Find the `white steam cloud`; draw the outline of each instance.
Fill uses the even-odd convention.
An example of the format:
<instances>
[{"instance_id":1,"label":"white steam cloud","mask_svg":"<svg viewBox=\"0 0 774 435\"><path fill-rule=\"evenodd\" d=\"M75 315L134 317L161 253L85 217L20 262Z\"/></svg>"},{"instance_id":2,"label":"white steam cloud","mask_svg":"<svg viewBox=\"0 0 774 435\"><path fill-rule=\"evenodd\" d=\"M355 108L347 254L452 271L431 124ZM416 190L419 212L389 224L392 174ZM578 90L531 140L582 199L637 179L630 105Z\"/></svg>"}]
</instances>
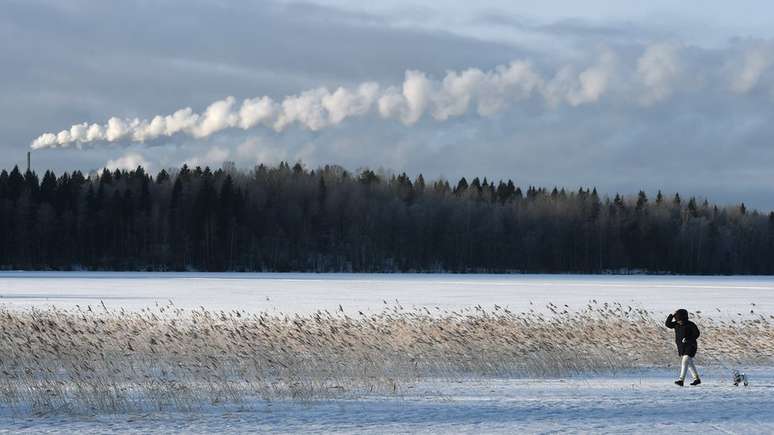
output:
<instances>
[{"instance_id":1,"label":"white steam cloud","mask_svg":"<svg viewBox=\"0 0 774 435\"><path fill-rule=\"evenodd\" d=\"M119 169L130 170L135 169L139 166L146 168L151 167L150 163L140 154L135 152L131 152L113 160L109 160L105 165L105 169L114 170Z\"/></svg>"},{"instance_id":2,"label":"white steam cloud","mask_svg":"<svg viewBox=\"0 0 774 435\"><path fill-rule=\"evenodd\" d=\"M82 123L57 133L44 133L31 144L32 149L75 146L97 141L115 142L124 140L142 142L182 133L197 138L203 138L228 128L250 129L261 126L280 132L293 125L316 131L338 124L349 118L376 113L384 119L397 119L408 125L416 123L428 112L438 121L465 114L473 104L481 115L488 116L501 110L514 101L526 98L544 86L543 81L528 62L516 61L488 72L477 69L470 69L460 72L449 72L441 82L433 81L420 71L407 70L402 87L383 87L374 82L366 82L354 88L340 87L332 92L326 88L313 89L276 101L267 96L246 99L239 104L233 96L214 102L202 113L196 113L188 107L166 116L158 115L149 120L110 118L105 125Z\"/></svg>"},{"instance_id":3,"label":"white steam cloud","mask_svg":"<svg viewBox=\"0 0 774 435\"><path fill-rule=\"evenodd\" d=\"M653 45L647 48L645 52L638 61L637 68L637 73L641 82L646 87L646 92L642 95L640 99L643 104L648 105L661 101L669 97L672 93L674 84L681 72L681 67L679 59L679 47L673 44L665 43Z\"/></svg>"},{"instance_id":4,"label":"white steam cloud","mask_svg":"<svg viewBox=\"0 0 774 435\"><path fill-rule=\"evenodd\" d=\"M32 148L76 147L95 142L142 142L180 134L202 139L225 129L237 128L245 130L261 126L280 132L294 125L314 131L337 125L350 118L377 115L385 119L395 119L407 125L415 124L427 115L440 122L464 115L472 110L485 117L492 116L519 102L535 99L552 108L563 105L572 107L599 102L609 90L619 63L614 53L606 50L593 62L580 70L571 66L561 68L555 75L544 78L529 62L520 60L485 71L473 68L457 72L451 71L438 81L419 71L407 70L402 86L383 86L374 82L366 82L354 87L340 87L332 91L324 87L310 90L277 101L267 96L245 99L239 103L233 96L214 102L201 113L196 113L189 107L167 115L159 115L149 119L123 119L112 116L105 124L81 123L56 133L43 133L31 143ZM646 94L637 99L647 105L670 96L672 83L679 73L678 46L657 45L648 48L639 60L635 77Z\"/></svg>"},{"instance_id":5,"label":"white steam cloud","mask_svg":"<svg viewBox=\"0 0 774 435\"><path fill-rule=\"evenodd\" d=\"M740 94L748 93L756 87L766 71L774 62L774 47L770 44L757 44L747 49L744 53L742 61L732 64L732 78L730 87L733 92Z\"/></svg>"}]
</instances>

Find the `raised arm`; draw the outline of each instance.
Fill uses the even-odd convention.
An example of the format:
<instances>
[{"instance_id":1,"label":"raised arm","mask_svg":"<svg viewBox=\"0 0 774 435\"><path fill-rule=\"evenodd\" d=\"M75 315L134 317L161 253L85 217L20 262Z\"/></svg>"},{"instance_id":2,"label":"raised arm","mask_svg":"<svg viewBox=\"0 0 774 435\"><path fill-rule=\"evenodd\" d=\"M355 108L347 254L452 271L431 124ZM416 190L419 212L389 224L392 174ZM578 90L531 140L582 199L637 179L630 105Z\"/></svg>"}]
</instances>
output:
<instances>
[{"instance_id":1,"label":"raised arm","mask_svg":"<svg viewBox=\"0 0 774 435\"><path fill-rule=\"evenodd\" d=\"M674 329L676 325L676 322L672 319L674 318L674 314L670 313L667 318L665 322L665 325L667 328Z\"/></svg>"}]
</instances>

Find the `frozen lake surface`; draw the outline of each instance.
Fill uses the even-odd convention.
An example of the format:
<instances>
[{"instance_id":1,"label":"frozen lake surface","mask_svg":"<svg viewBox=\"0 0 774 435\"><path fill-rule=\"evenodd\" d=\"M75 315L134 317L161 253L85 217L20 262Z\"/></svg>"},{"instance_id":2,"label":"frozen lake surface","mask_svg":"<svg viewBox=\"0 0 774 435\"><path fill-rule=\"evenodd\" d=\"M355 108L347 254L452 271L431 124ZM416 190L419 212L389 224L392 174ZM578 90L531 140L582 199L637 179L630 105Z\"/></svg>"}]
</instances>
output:
<instances>
[{"instance_id":1,"label":"frozen lake surface","mask_svg":"<svg viewBox=\"0 0 774 435\"><path fill-rule=\"evenodd\" d=\"M671 384L671 372L648 372L614 377L589 377L562 379L509 379L465 380L450 382L423 382L393 396L367 396L344 400L326 400L306 402L286 401L259 402L237 406L205 408L198 412L152 412L140 414L76 416L55 415L25 418L0 417L0 427L14 432L51 433L252 433L349 433L356 434L415 433L441 434L452 433L488 434L493 433L692 433L717 434L738 433L761 434L774 432L774 378L771 372L755 372L750 375L754 383L749 387L733 387L723 373L706 374L703 386L678 388Z\"/></svg>"},{"instance_id":2,"label":"frozen lake surface","mask_svg":"<svg viewBox=\"0 0 774 435\"><path fill-rule=\"evenodd\" d=\"M146 273L100 272L1 272L0 277L0 303L11 307L97 305L102 301L108 306L139 309L173 301L177 306L188 308L203 307L220 310L242 309L248 311L310 312L320 309L336 309L340 306L347 312L380 311L386 302L392 306L397 300L404 307L438 307L451 310L476 305L492 308L495 304L517 311L542 308L549 302L578 310L594 299L600 302L618 302L659 312L668 312L680 307L704 311L714 317L747 313L753 308L758 312L774 313L774 277L721 277L577 275L464 275L442 274L338 274Z\"/></svg>"}]
</instances>

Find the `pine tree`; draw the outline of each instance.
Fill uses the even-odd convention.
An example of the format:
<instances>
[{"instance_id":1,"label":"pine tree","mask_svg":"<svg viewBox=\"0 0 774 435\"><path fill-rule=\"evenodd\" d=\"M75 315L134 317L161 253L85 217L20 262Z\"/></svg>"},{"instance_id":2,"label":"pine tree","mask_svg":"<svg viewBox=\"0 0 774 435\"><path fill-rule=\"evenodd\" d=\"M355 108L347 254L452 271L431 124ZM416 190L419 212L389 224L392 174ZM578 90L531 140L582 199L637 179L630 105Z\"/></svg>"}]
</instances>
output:
<instances>
[{"instance_id":1,"label":"pine tree","mask_svg":"<svg viewBox=\"0 0 774 435\"><path fill-rule=\"evenodd\" d=\"M53 172L47 170L45 173L40 186L40 201L45 202L49 204L54 204L56 200L57 192L57 181L55 176Z\"/></svg>"},{"instance_id":2,"label":"pine tree","mask_svg":"<svg viewBox=\"0 0 774 435\"><path fill-rule=\"evenodd\" d=\"M21 195L23 189L24 183L24 178L19 171L18 166L14 166L9 175L7 183L7 197L14 202L18 200Z\"/></svg>"},{"instance_id":3,"label":"pine tree","mask_svg":"<svg viewBox=\"0 0 774 435\"><path fill-rule=\"evenodd\" d=\"M692 196L689 200L687 208L690 216L696 218L694 217L698 217L698 210L695 198L693 197Z\"/></svg>"},{"instance_id":4,"label":"pine tree","mask_svg":"<svg viewBox=\"0 0 774 435\"><path fill-rule=\"evenodd\" d=\"M236 232L234 227L235 225L235 212L236 196L231 175L227 175L222 184L219 196L217 210L217 232L218 240L222 254L218 257L224 259L224 264L220 264L220 269L233 270L234 266L234 240ZM299 176L301 175L294 170L294 176Z\"/></svg>"},{"instance_id":5,"label":"pine tree","mask_svg":"<svg viewBox=\"0 0 774 435\"><path fill-rule=\"evenodd\" d=\"M318 203L321 210L325 205L327 197L327 189L325 181L321 174L318 181L317 197Z\"/></svg>"},{"instance_id":6,"label":"pine tree","mask_svg":"<svg viewBox=\"0 0 774 435\"><path fill-rule=\"evenodd\" d=\"M379 178L373 171L369 169L365 169L359 174L358 179L361 184L368 186L375 184L379 182Z\"/></svg>"},{"instance_id":7,"label":"pine tree","mask_svg":"<svg viewBox=\"0 0 774 435\"><path fill-rule=\"evenodd\" d=\"M638 196L635 209L639 212L643 211L647 205L648 201L647 195L644 191L640 190L638 194Z\"/></svg>"},{"instance_id":8,"label":"pine tree","mask_svg":"<svg viewBox=\"0 0 774 435\"><path fill-rule=\"evenodd\" d=\"M470 189L475 189L476 193L481 193L482 187L481 182L478 177L475 177L472 181L470 185Z\"/></svg>"},{"instance_id":9,"label":"pine tree","mask_svg":"<svg viewBox=\"0 0 774 435\"><path fill-rule=\"evenodd\" d=\"M420 173L415 180L414 184L415 192L420 195L424 193L426 186L425 180L422 174Z\"/></svg>"},{"instance_id":10,"label":"pine tree","mask_svg":"<svg viewBox=\"0 0 774 435\"><path fill-rule=\"evenodd\" d=\"M469 186L467 180L463 176L459 181L454 191L455 194L460 195L466 192Z\"/></svg>"},{"instance_id":11,"label":"pine tree","mask_svg":"<svg viewBox=\"0 0 774 435\"><path fill-rule=\"evenodd\" d=\"M158 174L156 178L156 183L159 184L163 184L169 181L170 177L166 170L162 169Z\"/></svg>"},{"instance_id":12,"label":"pine tree","mask_svg":"<svg viewBox=\"0 0 774 435\"><path fill-rule=\"evenodd\" d=\"M38 177L36 173L30 170L26 170L24 177L24 189L27 194L32 198L36 200L38 199L39 191L40 186Z\"/></svg>"},{"instance_id":13,"label":"pine tree","mask_svg":"<svg viewBox=\"0 0 774 435\"><path fill-rule=\"evenodd\" d=\"M616 194L614 200L613 199L613 204L616 208L620 210L624 210L626 206L622 196L619 195L621 194Z\"/></svg>"},{"instance_id":14,"label":"pine tree","mask_svg":"<svg viewBox=\"0 0 774 435\"><path fill-rule=\"evenodd\" d=\"M8 196L8 180L9 178L8 173L4 168L0 173L0 201L7 198Z\"/></svg>"}]
</instances>

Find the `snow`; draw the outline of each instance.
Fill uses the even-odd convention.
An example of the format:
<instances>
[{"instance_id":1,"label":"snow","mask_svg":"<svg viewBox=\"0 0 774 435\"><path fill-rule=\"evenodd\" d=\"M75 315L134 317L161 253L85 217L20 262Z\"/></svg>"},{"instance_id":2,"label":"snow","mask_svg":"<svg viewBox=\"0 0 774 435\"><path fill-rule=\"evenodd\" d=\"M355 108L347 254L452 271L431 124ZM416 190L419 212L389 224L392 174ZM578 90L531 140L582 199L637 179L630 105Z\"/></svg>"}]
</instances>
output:
<instances>
[{"instance_id":1,"label":"snow","mask_svg":"<svg viewBox=\"0 0 774 435\"><path fill-rule=\"evenodd\" d=\"M425 380L415 385L407 385L395 395L363 395L335 400L250 402L238 405L208 405L195 412L161 411L141 414L99 415L71 415L64 413L41 415L14 415L0 407L0 432L63 433L81 432L88 433L224 433L264 432L281 433L536 433L557 432L580 433L651 433L668 431L718 433L774 433L774 367L742 368L750 375L751 387L732 387L730 368L704 368L698 359L704 382L701 386L679 388L672 384L677 372L652 369L616 375L600 375L559 379L501 379ZM558 275L266 274L34 272L1 272L0 277L0 303L13 309L97 305L102 301L109 306L135 310L172 301L178 306L190 308L260 310L303 313L342 306L347 311L378 311L397 300L405 307L422 306L452 310L477 305L492 307L496 304L517 311L542 308L548 302L580 309L591 300L628 304L663 313L679 307L705 311L714 318L750 312L774 314L774 277L597 276Z\"/></svg>"},{"instance_id":2,"label":"snow","mask_svg":"<svg viewBox=\"0 0 774 435\"><path fill-rule=\"evenodd\" d=\"M549 302L575 309L582 308L592 299L602 302L618 302L662 313L681 307L709 312L715 317L755 311L774 313L774 277L721 277L577 275L465 275L443 274L296 274L176 273L54 272L1 272L0 277L0 303L16 308L56 306L65 307L105 304L135 310L173 301L178 307L195 308L202 306L212 310L274 311L307 313L321 309L337 309L340 305L349 312L382 310L385 301L392 305L397 300L404 307L425 306L452 310L479 304L490 309L496 304L517 311L542 308Z\"/></svg>"},{"instance_id":3,"label":"snow","mask_svg":"<svg viewBox=\"0 0 774 435\"><path fill-rule=\"evenodd\" d=\"M774 372L762 370L751 373L751 387L732 387L728 373L705 373L705 383L698 387L675 387L671 382L673 373L660 371L627 374L616 377L587 377L564 379L498 379L424 382L393 396L365 396L348 399L305 402L284 401L260 402L228 407L212 406L193 413L169 412L123 415L64 416L55 415L24 418L0 417L0 426L7 431L103 433L107 432L138 433L156 432L163 433L351 433L370 434L393 433L648 433L678 432L733 433L773 433L774 426Z\"/></svg>"}]
</instances>

